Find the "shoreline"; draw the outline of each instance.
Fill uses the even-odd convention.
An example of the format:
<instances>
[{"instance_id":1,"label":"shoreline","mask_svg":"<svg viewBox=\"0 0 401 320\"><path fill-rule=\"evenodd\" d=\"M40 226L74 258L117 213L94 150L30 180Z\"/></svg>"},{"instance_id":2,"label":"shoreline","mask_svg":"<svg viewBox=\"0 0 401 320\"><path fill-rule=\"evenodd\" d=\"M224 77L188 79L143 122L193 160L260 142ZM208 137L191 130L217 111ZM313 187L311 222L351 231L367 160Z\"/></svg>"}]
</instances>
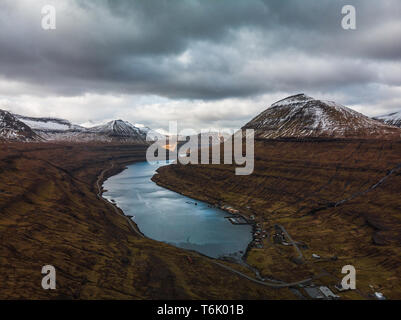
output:
<instances>
[{"instance_id":1,"label":"shoreline","mask_svg":"<svg viewBox=\"0 0 401 320\"><path fill-rule=\"evenodd\" d=\"M324 276L323 272L308 278L292 282L287 282L271 278L265 278L261 276L260 272L257 268L252 266L247 263L247 258L249 251L253 248L253 244L256 238L254 235L257 228L257 223L254 221L248 224L252 227L252 241L248 243L246 250L240 257L239 259L235 258L235 254L232 256L224 256L220 258L211 257L195 250L182 248L168 243L150 238L144 235L137 224L128 216L115 204L102 197L103 189L103 183L110 177L118 174L127 169L127 165L135 164L142 161L136 161L128 163L121 164L117 170L110 174L104 174L114 168L114 166L108 169L104 169L98 177L98 179L103 172L102 183L100 186L100 198L109 205L113 207L116 212L125 217L128 221L135 233L140 234L142 238L143 238L170 246L181 250L186 253L195 254L207 259L215 265L241 277L260 285L276 289L285 288L301 284L307 284ZM241 214L234 214L208 201L194 197L185 195L160 184L152 179L159 173L156 170L156 174L152 176L151 181L159 186L197 201L201 201L209 205L212 205L219 209L224 211L234 216L238 216L239 215L249 222L250 221ZM227 265L223 264L223 262L236 265L244 268L253 274L254 278L242 272Z\"/></svg>"},{"instance_id":2,"label":"shoreline","mask_svg":"<svg viewBox=\"0 0 401 320\"><path fill-rule=\"evenodd\" d=\"M133 164L141 161L136 161L126 164L120 164L113 173L109 172L114 168L114 162L112 162L111 167L107 169L102 170L97 179L95 186L97 189L97 197L108 205L112 207L116 213L126 218L129 226L133 229L136 234L143 238L148 238L146 239L154 240L145 236L141 231L139 227L136 222L126 215L124 211L115 204L109 201L103 197L104 190L103 185L106 180L113 176L117 175L127 169L127 165Z\"/></svg>"},{"instance_id":3,"label":"shoreline","mask_svg":"<svg viewBox=\"0 0 401 320\"><path fill-rule=\"evenodd\" d=\"M0 153L0 158L5 165L0 190L9 190L0 194L2 212L1 231L4 236L1 249L8 264L0 264L2 282L5 286L1 294L2 298L30 299L217 299L222 296L232 299L244 297L251 299L286 299L295 297L289 290L272 290L246 278L255 276L243 266L210 258L195 251L186 250L136 235L119 208L99 198L96 182L102 183L109 177L122 171L129 164L145 161L145 147L127 145L24 144L12 144ZM50 263L63 272L57 274L60 285L57 291L44 291L38 283L41 266ZM18 265L13 278L7 277L10 265ZM21 259L28 249L34 259ZM23 222L23 228L14 223L15 219ZM32 204L38 206L34 215ZM232 270L243 274L235 274Z\"/></svg>"},{"instance_id":4,"label":"shoreline","mask_svg":"<svg viewBox=\"0 0 401 320\"><path fill-rule=\"evenodd\" d=\"M256 223L250 221L241 214L234 214L224 209L223 207L204 200L186 196L187 197L197 201L201 201L209 205L228 213L234 217L239 215L245 219L251 227L252 240L248 244L242 255L241 253L239 259L229 255L218 258L208 256L198 251L179 247L169 244L174 247L178 248L187 252L194 252L208 258L213 260L234 263L245 267L253 272L257 275L259 274L259 270L254 271L252 267L246 262L248 254L251 249L256 237L254 236L256 228ZM105 169L101 172L95 184L98 189L98 197L112 207L121 215L128 219L128 223L135 225L134 231L142 237L148 239L162 243L167 243L150 238L143 234L136 222L120 208L119 208L117 204L110 201L103 197L104 190L103 185L106 180L113 176L117 175L127 169L127 166L143 161L135 161L129 163L121 164L112 171L114 167L113 162L111 168ZM156 172L150 180L157 185L161 187L179 194L185 196L185 195L172 189L158 183L153 180L154 176L158 174L156 169ZM235 256L236 253L232 254ZM102 176L100 180L100 176Z\"/></svg>"},{"instance_id":5,"label":"shoreline","mask_svg":"<svg viewBox=\"0 0 401 320\"><path fill-rule=\"evenodd\" d=\"M218 200L218 201L214 203L212 202L208 199L197 197L191 194L190 196L185 194L181 191L177 191L167 184L155 180L154 178L159 174L157 170L156 173L152 176L151 180L159 186L179 194L197 201L201 201L209 205L224 211L233 216L234 217L239 215L247 220L248 224L250 225L252 229L251 233L252 235L252 239L248 244L243 255L241 256L242 262L246 263L249 252L253 247L253 244L257 238L256 238L254 234L255 234L257 226L255 221L252 222L248 219L244 217L242 213L236 214L231 213L231 212L224 209L218 203L223 201L222 200Z\"/></svg>"},{"instance_id":6,"label":"shoreline","mask_svg":"<svg viewBox=\"0 0 401 320\"><path fill-rule=\"evenodd\" d=\"M110 205L130 222L135 224L136 228L135 232L140 233L143 238L165 244L176 248L185 252L200 255L201 257L209 259L213 264L230 272L257 284L268 287L278 289L287 288L296 285L310 282L321 277L323 275L318 275L314 277L300 280L292 283L288 283L273 279L265 279L260 276L260 271L246 263L246 257L254 240L254 230L256 227L255 223L250 224L252 227L252 241L247 246L245 253L241 256L240 260L230 256L226 256L221 258L213 258L195 250L187 249L175 246L171 244L153 239L145 236L140 230L136 223L128 216L115 204L102 197L103 191L103 183L110 177L120 173L125 170L127 165L133 164L142 161L136 161L128 164L125 164L112 174L106 175L104 174L115 166L108 169L104 169L98 177L102 176L102 178L96 182L102 181L102 183L99 187L100 198L109 205ZM233 264L245 268L256 276L256 279L242 272L222 263L223 262ZM217 206L218 209L231 213ZM198 200L207 203L205 204L210 204L209 202L202 200ZM171 191L182 194L173 190L166 188ZM152 176L151 181L159 185L154 181ZM195 198L189 197L190 199L197 200Z\"/></svg>"}]
</instances>

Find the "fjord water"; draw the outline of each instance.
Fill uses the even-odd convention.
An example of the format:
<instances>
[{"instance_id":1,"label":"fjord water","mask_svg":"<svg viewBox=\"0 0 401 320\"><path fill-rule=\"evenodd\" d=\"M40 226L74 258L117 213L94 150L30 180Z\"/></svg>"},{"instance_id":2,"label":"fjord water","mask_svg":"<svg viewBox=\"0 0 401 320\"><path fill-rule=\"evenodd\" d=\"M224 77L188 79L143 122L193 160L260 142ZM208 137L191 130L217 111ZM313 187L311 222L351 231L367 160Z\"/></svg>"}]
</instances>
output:
<instances>
[{"instance_id":1,"label":"fjord water","mask_svg":"<svg viewBox=\"0 0 401 320\"><path fill-rule=\"evenodd\" d=\"M151 180L157 168L167 163L156 163L140 162L129 166L125 171L108 179L104 184L105 192L103 196L109 200L113 199L116 203L126 214L131 215L139 228L147 237L174 245L181 248L194 250L211 257L218 257L227 256L240 257L245 251L247 246L252 239L251 229L250 225L233 225L225 217L230 216L227 212L211 207L206 203L194 200L159 186Z\"/></svg>"}]
</instances>

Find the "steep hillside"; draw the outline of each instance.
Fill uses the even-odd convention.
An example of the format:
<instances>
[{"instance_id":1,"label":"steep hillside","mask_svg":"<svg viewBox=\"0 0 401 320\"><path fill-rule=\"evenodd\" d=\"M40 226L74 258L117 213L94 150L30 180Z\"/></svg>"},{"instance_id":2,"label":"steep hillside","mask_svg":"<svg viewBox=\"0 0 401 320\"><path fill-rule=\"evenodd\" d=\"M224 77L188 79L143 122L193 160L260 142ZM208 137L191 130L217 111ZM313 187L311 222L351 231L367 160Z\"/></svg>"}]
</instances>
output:
<instances>
[{"instance_id":1,"label":"steep hillside","mask_svg":"<svg viewBox=\"0 0 401 320\"><path fill-rule=\"evenodd\" d=\"M99 176L105 178L121 170L130 162L145 160L146 146L117 144L99 144L7 143L0 147L0 278L0 299L222 299L242 299L295 298L287 288L279 290L262 286L240 277L216 265L213 260L199 254L182 250L167 244L144 238L135 232L122 212L98 198L97 180ZM43 290L40 284L42 280L41 267L48 264L54 265L57 273L57 290ZM247 269L226 263L247 273Z\"/></svg>"},{"instance_id":2,"label":"steep hillside","mask_svg":"<svg viewBox=\"0 0 401 320\"><path fill-rule=\"evenodd\" d=\"M332 287L343 277L341 270L344 265L351 264L357 269L357 286L364 298L375 291L383 292L388 298L401 299L401 283L397 280L401 271L401 197L401 140L357 139L294 139L290 140L260 140L255 142L255 170L250 176L235 176L234 165L171 165L160 168L153 179L158 184L190 197L218 205L228 205L238 210L248 218L253 216L262 230L267 230L267 237L261 241L262 249L255 245L248 253L247 262L260 270L263 277L291 281L307 276L328 272L332 275L331 279L322 280L322 284ZM294 252L293 247L275 244L273 237L276 224L284 226L294 240L303 244L302 251L305 262L301 264L294 263ZM341 293L343 297L356 298L362 297ZM311 254L318 254L322 259L314 259Z\"/></svg>"},{"instance_id":3,"label":"steep hillside","mask_svg":"<svg viewBox=\"0 0 401 320\"><path fill-rule=\"evenodd\" d=\"M7 111L0 110L0 141L14 141L27 142L40 141L43 139L35 133L31 128L22 122L17 119L14 115Z\"/></svg>"},{"instance_id":4,"label":"steep hillside","mask_svg":"<svg viewBox=\"0 0 401 320\"><path fill-rule=\"evenodd\" d=\"M342 277L341 270L344 265L351 264L357 269L358 292L341 293L342 297L353 299L369 298L376 289L393 299L401 298L401 283L394 281L401 271L401 219L399 209L401 205L401 148L400 129L384 124L336 103L317 100L302 94L278 101L243 127L256 130L254 173L247 176L235 176L235 165L188 165L174 164L160 168L152 179L160 185L193 198L203 200L220 207L233 207L255 225L254 241L247 255L247 262L260 271L262 277L290 281L309 276L317 276L323 273L328 277L318 280L318 284L333 287ZM290 241L277 242L274 236L278 226L283 226L300 247L297 252Z\"/></svg>"},{"instance_id":5,"label":"steep hillside","mask_svg":"<svg viewBox=\"0 0 401 320\"><path fill-rule=\"evenodd\" d=\"M380 116L374 118L372 119L378 120L388 125L397 126L397 127L401 127L401 111L397 112L394 112L386 115Z\"/></svg>"},{"instance_id":6,"label":"steep hillside","mask_svg":"<svg viewBox=\"0 0 401 320\"><path fill-rule=\"evenodd\" d=\"M317 137L346 138L387 138L400 137L401 130L384 124L378 121L369 118L353 110L330 101L317 100L302 94L286 98L275 103L244 126L243 129L254 129L256 138L272 139L277 138L294 138Z\"/></svg>"},{"instance_id":7,"label":"steep hillside","mask_svg":"<svg viewBox=\"0 0 401 320\"><path fill-rule=\"evenodd\" d=\"M157 131L152 129L148 127L136 125L134 126L139 130L146 139L148 141L153 141L161 139L165 137L165 136Z\"/></svg>"}]
</instances>

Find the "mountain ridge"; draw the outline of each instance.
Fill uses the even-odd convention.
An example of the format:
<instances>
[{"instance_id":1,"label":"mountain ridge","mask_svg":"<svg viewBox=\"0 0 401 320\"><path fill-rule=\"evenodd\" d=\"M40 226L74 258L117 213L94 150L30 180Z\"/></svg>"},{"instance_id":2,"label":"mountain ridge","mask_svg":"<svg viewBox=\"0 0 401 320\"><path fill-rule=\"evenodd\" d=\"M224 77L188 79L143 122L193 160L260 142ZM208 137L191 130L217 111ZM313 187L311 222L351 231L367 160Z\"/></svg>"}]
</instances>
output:
<instances>
[{"instance_id":1,"label":"mountain ridge","mask_svg":"<svg viewBox=\"0 0 401 320\"><path fill-rule=\"evenodd\" d=\"M99 125L91 128L87 128L87 132L91 134L95 134L99 135L103 139L108 141L112 141L117 140L121 142L133 142L146 143L146 132L142 131L140 128L136 127L127 121L119 120L112 120L103 125Z\"/></svg>"},{"instance_id":2,"label":"mountain ridge","mask_svg":"<svg viewBox=\"0 0 401 320\"><path fill-rule=\"evenodd\" d=\"M43 139L38 135L28 126L17 118L11 113L7 111L0 109L0 141L18 141L27 142L42 141Z\"/></svg>"},{"instance_id":3,"label":"mountain ridge","mask_svg":"<svg viewBox=\"0 0 401 320\"><path fill-rule=\"evenodd\" d=\"M278 101L274 103L267 109L254 118L243 127L243 129L255 129L255 137L265 139L288 138L318 138L322 137L329 138L375 138L400 137L401 130L385 124L381 122L370 118L356 111L331 101L318 100L303 94L298 94Z\"/></svg>"},{"instance_id":4,"label":"mountain ridge","mask_svg":"<svg viewBox=\"0 0 401 320\"><path fill-rule=\"evenodd\" d=\"M401 111L374 118L370 118L356 111L334 102L315 99L302 93L285 98L274 103L242 127L242 129L254 129L256 138L266 139L289 138L371 138L376 139L401 138ZM38 141L103 142L113 142L146 144L148 140L156 140L162 135L147 127L138 127L125 120L113 120L103 124L90 127L85 127L74 124L64 119L48 117L33 117L15 114L0 109L1 122L0 131L0 141L16 141L33 142Z\"/></svg>"},{"instance_id":5,"label":"mountain ridge","mask_svg":"<svg viewBox=\"0 0 401 320\"><path fill-rule=\"evenodd\" d=\"M146 139L148 134L153 138L156 134L149 128L140 128L133 125L127 121L119 120L110 121L103 125L99 125L88 128L74 124L67 120L59 118L47 117L33 117L16 114L0 109L0 141L7 141L32 142L42 141L47 142L51 141L86 142L118 142L123 143L146 144Z\"/></svg>"},{"instance_id":6,"label":"mountain ridge","mask_svg":"<svg viewBox=\"0 0 401 320\"><path fill-rule=\"evenodd\" d=\"M380 121L388 125L396 126L401 128L401 110L397 112L393 112L385 115L374 117L373 119Z\"/></svg>"}]
</instances>

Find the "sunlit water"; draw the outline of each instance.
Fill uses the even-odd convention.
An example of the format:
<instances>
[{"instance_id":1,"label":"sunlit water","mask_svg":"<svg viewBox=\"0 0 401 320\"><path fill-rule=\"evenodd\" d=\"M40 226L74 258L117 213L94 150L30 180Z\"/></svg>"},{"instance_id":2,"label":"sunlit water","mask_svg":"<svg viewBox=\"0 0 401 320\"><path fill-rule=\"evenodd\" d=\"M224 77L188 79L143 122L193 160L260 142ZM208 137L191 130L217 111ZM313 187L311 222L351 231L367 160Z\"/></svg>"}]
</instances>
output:
<instances>
[{"instance_id":1,"label":"sunlit water","mask_svg":"<svg viewBox=\"0 0 401 320\"><path fill-rule=\"evenodd\" d=\"M131 215L140 229L147 237L183 248L195 250L211 257L238 256L245 252L248 243L252 240L251 229L250 225L234 225L224 218L230 215L226 212L209 206L205 203L197 201L156 185L151 179L156 169L167 163L160 163L151 165L147 162L141 162L129 166L125 171L108 179L104 184L104 197L109 200L113 199L116 203L126 214Z\"/></svg>"}]
</instances>

